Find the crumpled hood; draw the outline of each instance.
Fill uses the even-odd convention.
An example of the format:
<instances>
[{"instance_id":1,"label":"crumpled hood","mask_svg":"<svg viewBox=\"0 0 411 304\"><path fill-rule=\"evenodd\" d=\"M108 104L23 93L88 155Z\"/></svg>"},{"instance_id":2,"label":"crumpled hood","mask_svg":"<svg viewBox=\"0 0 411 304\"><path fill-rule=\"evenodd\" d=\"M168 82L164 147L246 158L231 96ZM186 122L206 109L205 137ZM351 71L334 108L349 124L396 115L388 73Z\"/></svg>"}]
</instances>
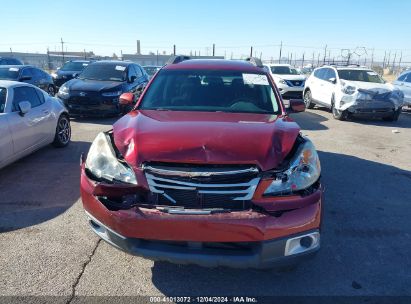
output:
<instances>
[{"instance_id":1,"label":"crumpled hood","mask_svg":"<svg viewBox=\"0 0 411 304\"><path fill-rule=\"evenodd\" d=\"M97 92L116 89L117 87L120 88L122 84L121 82L111 81L104 81L90 80L84 79L86 80L78 79L73 79L65 84L68 86L69 90L78 91L93 91Z\"/></svg>"},{"instance_id":2,"label":"crumpled hood","mask_svg":"<svg viewBox=\"0 0 411 304\"><path fill-rule=\"evenodd\" d=\"M122 118L113 126L114 140L116 146L127 162L136 168L147 161L207 164L256 164L263 170L277 168L291 150L300 130L297 124L288 117L274 115L230 113L163 111L144 110L132 112Z\"/></svg>"},{"instance_id":3,"label":"crumpled hood","mask_svg":"<svg viewBox=\"0 0 411 304\"><path fill-rule=\"evenodd\" d=\"M357 81L353 81L341 80L345 82L346 86L352 86L357 88L358 89L373 92L380 94L385 93L396 90L394 86L392 84L386 83L376 83Z\"/></svg>"}]
</instances>

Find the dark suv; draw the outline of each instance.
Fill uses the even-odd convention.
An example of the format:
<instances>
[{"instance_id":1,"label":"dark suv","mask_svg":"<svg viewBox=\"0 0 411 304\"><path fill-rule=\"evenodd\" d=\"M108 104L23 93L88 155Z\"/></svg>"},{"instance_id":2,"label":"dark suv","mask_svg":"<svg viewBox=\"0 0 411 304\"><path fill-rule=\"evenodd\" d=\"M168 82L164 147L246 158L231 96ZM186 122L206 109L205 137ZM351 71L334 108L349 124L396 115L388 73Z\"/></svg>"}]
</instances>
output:
<instances>
[{"instance_id":1,"label":"dark suv","mask_svg":"<svg viewBox=\"0 0 411 304\"><path fill-rule=\"evenodd\" d=\"M70 60L65 63L62 67L52 74L53 79L56 86L57 87L59 87L66 82L74 78L84 70L84 68L88 66L93 61L87 60Z\"/></svg>"},{"instance_id":2,"label":"dark suv","mask_svg":"<svg viewBox=\"0 0 411 304\"><path fill-rule=\"evenodd\" d=\"M69 110L70 114L96 116L115 115L124 111L119 102L119 97L122 93L129 92L137 95L141 92L148 82L149 77L140 65L131 62L121 61L99 61L90 64L80 73L78 77L63 84L60 88L57 96L62 100Z\"/></svg>"},{"instance_id":3,"label":"dark suv","mask_svg":"<svg viewBox=\"0 0 411 304\"><path fill-rule=\"evenodd\" d=\"M27 65L9 65L5 66L0 66L0 79L5 80L11 80L28 83L36 86L42 89L47 92L52 96L54 96L56 91L52 78L48 73L36 67Z\"/></svg>"},{"instance_id":4,"label":"dark suv","mask_svg":"<svg viewBox=\"0 0 411 304\"><path fill-rule=\"evenodd\" d=\"M192 263L205 266L268 267L295 262L316 252L320 246L320 234L322 191L320 180L320 164L317 152L311 141L300 134L300 127L287 115L291 111L305 111L304 102L290 99L290 108L286 109L271 77L257 60L250 62L222 60L181 60L177 59L160 70L142 95L134 109L114 124L113 129L98 135L91 146L86 159L82 162L81 185L82 200L92 230L109 243L130 253L152 259L183 263ZM128 92L120 97L121 103L133 103L133 97Z\"/></svg>"}]
</instances>

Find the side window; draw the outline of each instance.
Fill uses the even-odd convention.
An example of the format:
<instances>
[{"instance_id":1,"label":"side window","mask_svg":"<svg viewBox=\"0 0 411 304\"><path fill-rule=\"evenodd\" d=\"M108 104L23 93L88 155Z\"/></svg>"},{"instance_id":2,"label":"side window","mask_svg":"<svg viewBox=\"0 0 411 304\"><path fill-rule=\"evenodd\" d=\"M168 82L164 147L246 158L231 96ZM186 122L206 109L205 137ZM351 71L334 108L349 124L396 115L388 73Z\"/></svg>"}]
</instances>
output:
<instances>
[{"instance_id":1,"label":"side window","mask_svg":"<svg viewBox=\"0 0 411 304\"><path fill-rule=\"evenodd\" d=\"M136 74L138 79L142 77L143 75L143 74L140 67L136 65L134 65L135 71L136 69Z\"/></svg>"},{"instance_id":2,"label":"side window","mask_svg":"<svg viewBox=\"0 0 411 304\"><path fill-rule=\"evenodd\" d=\"M331 79L329 78L334 78L336 79L337 77L335 72L334 69L329 68L328 71L326 80Z\"/></svg>"},{"instance_id":3,"label":"side window","mask_svg":"<svg viewBox=\"0 0 411 304\"><path fill-rule=\"evenodd\" d=\"M32 71L35 77L39 79L44 78L45 75L44 75L43 71L42 71L38 69L32 69Z\"/></svg>"},{"instance_id":4,"label":"side window","mask_svg":"<svg viewBox=\"0 0 411 304\"><path fill-rule=\"evenodd\" d=\"M5 109L5 105L6 101L7 92L6 88L0 88L0 113L3 113Z\"/></svg>"},{"instance_id":5,"label":"side window","mask_svg":"<svg viewBox=\"0 0 411 304\"><path fill-rule=\"evenodd\" d=\"M16 87L15 89L14 87L13 107L13 111L18 111L18 104L23 101L28 101L31 103L31 107L34 108L41 105L44 101L45 100L40 99L39 95L36 91L36 89L29 87Z\"/></svg>"},{"instance_id":6,"label":"side window","mask_svg":"<svg viewBox=\"0 0 411 304\"><path fill-rule=\"evenodd\" d=\"M134 69L133 65L129 65L128 70L128 79L131 79L132 76L134 76L138 78L138 77Z\"/></svg>"},{"instance_id":7,"label":"side window","mask_svg":"<svg viewBox=\"0 0 411 304\"><path fill-rule=\"evenodd\" d=\"M314 72L314 76L318 78L324 80L325 78L326 70L325 68L321 68L319 69Z\"/></svg>"},{"instance_id":8,"label":"side window","mask_svg":"<svg viewBox=\"0 0 411 304\"><path fill-rule=\"evenodd\" d=\"M31 70L33 69L27 68L26 68L22 70L21 77L33 77L32 71Z\"/></svg>"},{"instance_id":9,"label":"side window","mask_svg":"<svg viewBox=\"0 0 411 304\"><path fill-rule=\"evenodd\" d=\"M408 73L407 75L407 79L406 77L405 82L410 83L411 83L411 73Z\"/></svg>"},{"instance_id":10,"label":"side window","mask_svg":"<svg viewBox=\"0 0 411 304\"><path fill-rule=\"evenodd\" d=\"M404 74L402 75L399 77L398 77L397 81L406 81L404 80L408 77L406 76L410 74Z\"/></svg>"}]
</instances>

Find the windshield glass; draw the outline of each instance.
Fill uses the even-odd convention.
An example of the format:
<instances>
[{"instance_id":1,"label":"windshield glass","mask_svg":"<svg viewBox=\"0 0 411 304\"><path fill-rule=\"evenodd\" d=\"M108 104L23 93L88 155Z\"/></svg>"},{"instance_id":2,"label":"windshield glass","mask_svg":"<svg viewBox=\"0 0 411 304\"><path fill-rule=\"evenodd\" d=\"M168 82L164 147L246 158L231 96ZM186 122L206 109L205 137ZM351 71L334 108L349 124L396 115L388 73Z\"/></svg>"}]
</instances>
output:
<instances>
[{"instance_id":1,"label":"windshield glass","mask_svg":"<svg viewBox=\"0 0 411 304\"><path fill-rule=\"evenodd\" d=\"M144 69L149 76L152 76L161 68L157 67L144 67Z\"/></svg>"},{"instance_id":2,"label":"windshield glass","mask_svg":"<svg viewBox=\"0 0 411 304\"><path fill-rule=\"evenodd\" d=\"M139 109L165 110L188 111L199 111L212 112L216 111L227 112L247 113L276 114L279 112L279 104L266 75L264 74L253 74L236 71L186 70L161 70L148 89L140 104Z\"/></svg>"},{"instance_id":3,"label":"windshield glass","mask_svg":"<svg viewBox=\"0 0 411 304\"><path fill-rule=\"evenodd\" d=\"M0 87L0 113L3 113L5 109L6 96L6 92L7 92L5 88Z\"/></svg>"},{"instance_id":4,"label":"windshield glass","mask_svg":"<svg viewBox=\"0 0 411 304\"><path fill-rule=\"evenodd\" d=\"M351 81L371 82L372 83L384 83L384 80L375 72L371 70L351 70L346 69L342 70L338 70L338 74L340 79Z\"/></svg>"},{"instance_id":5,"label":"windshield glass","mask_svg":"<svg viewBox=\"0 0 411 304\"><path fill-rule=\"evenodd\" d=\"M86 62L66 62L60 70L63 71L81 71L89 64Z\"/></svg>"},{"instance_id":6,"label":"windshield glass","mask_svg":"<svg viewBox=\"0 0 411 304\"><path fill-rule=\"evenodd\" d=\"M296 75L298 74L296 69L291 68L287 66L271 66L271 71L273 74L288 75Z\"/></svg>"},{"instance_id":7,"label":"windshield glass","mask_svg":"<svg viewBox=\"0 0 411 304\"><path fill-rule=\"evenodd\" d=\"M125 81L126 77L126 65L114 63L101 64L97 63L98 64L91 64L85 68L78 78L83 79L94 80L109 81Z\"/></svg>"},{"instance_id":8,"label":"windshield glass","mask_svg":"<svg viewBox=\"0 0 411 304\"><path fill-rule=\"evenodd\" d=\"M0 79L7 80L15 80L18 78L19 72L19 70L20 69L11 67L12 68L7 67L9 68L0 68Z\"/></svg>"}]
</instances>

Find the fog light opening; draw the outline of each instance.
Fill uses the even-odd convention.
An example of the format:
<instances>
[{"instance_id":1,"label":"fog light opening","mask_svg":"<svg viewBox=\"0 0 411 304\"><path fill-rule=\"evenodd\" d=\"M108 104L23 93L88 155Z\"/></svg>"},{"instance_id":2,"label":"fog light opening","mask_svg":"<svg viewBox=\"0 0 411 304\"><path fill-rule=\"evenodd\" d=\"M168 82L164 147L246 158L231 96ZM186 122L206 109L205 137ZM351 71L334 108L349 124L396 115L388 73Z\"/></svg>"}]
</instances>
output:
<instances>
[{"instance_id":1,"label":"fog light opening","mask_svg":"<svg viewBox=\"0 0 411 304\"><path fill-rule=\"evenodd\" d=\"M285 248L284 255L287 256L298 254L314 249L320 246L320 233L318 232L313 232L308 234L295 237L287 240Z\"/></svg>"},{"instance_id":2,"label":"fog light opening","mask_svg":"<svg viewBox=\"0 0 411 304\"><path fill-rule=\"evenodd\" d=\"M312 245L314 241L310 236L306 236L300 239L300 245L305 248L310 248Z\"/></svg>"}]
</instances>

